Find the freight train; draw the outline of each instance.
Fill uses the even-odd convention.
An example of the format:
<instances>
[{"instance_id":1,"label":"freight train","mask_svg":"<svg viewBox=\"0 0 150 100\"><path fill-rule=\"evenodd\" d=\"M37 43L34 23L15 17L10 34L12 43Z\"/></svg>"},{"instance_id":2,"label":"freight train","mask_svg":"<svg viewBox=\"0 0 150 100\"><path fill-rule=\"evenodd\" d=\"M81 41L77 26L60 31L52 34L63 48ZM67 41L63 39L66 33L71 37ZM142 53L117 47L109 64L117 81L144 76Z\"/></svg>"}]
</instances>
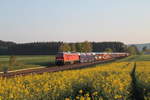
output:
<instances>
[{"instance_id":1,"label":"freight train","mask_svg":"<svg viewBox=\"0 0 150 100\"><path fill-rule=\"evenodd\" d=\"M121 58L129 56L129 53L111 53L99 52L83 53L78 53L64 52L60 52L56 55L56 59L55 61L56 65L60 65L58 66L66 64L82 63L93 62L98 61L102 61L111 60L117 58Z\"/></svg>"}]
</instances>

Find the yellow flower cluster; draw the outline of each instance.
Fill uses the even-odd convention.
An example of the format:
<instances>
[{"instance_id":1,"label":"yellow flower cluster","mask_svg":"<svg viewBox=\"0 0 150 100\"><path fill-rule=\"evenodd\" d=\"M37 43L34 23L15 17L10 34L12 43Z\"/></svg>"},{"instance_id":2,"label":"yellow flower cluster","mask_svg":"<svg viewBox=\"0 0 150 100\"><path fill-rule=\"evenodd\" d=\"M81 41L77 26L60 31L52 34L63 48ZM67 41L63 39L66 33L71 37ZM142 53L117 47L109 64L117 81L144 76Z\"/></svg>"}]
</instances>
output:
<instances>
[{"instance_id":1,"label":"yellow flower cluster","mask_svg":"<svg viewBox=\"0 0 150 100\"><path fill-rule=\"evenodd\" d=\"M101 65L95 67L77 70L64 71L60 72L50 73L45 73L41 75L31 74L33 75L23 76L18 76L14 78L6 79L0 78L0 99L3 100L60 100L64 99L69 100L74 97L77 99L84 100L91 100L90 97L91 94L97 96L95 95L99 95L99 100L103 100L103 98L111 98L111 100L127 100L128 96L130 95L131 81L130 73L132 69L133 63L123 62L116 62L112 63ZM90 91L93 93L80 96L77 96L78 91L81 94L85 91ZM81 89L85 90L83 92ZM84 98L86 97L87 99Z\"/></svg>"},{"instance_id":2,"label":"yellow flower cluster","mask_svg":"<svg viewBox=\"0 0 150 100\"><path fill-rule=\"evenodd\" d=\"M136 71L138 75L140 80L144 83L146 84L150 84L150 62L148 61L139 61L141 62L137 62L137 66Z\"/></svg>"},{"instance_id":3,"label":"yellow flower cluster","mask_svg":"<svg viewBox=\"0 0 150 100\"><path fill-rule=\"evenodd\" d=\"M144 87L149 89L150 87L150 62L148 61L139 61L138 63L137 61L136 75L138 79L144 86ZM149 100L150 96L150 92L148 93L147 94L146 96L145 94L145 100ZM145 89L143 90L148 90L146 89Z\"/></svg>"}]
</instances>

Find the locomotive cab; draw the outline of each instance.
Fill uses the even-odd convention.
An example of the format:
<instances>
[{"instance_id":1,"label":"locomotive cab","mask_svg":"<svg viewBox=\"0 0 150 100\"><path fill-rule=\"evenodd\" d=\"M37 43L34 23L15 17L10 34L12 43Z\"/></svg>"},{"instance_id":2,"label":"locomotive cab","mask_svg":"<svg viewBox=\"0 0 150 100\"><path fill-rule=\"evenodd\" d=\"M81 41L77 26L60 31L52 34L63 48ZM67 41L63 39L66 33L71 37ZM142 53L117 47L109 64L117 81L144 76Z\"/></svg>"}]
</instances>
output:
<instances>
[{"instance_id":1,"label":"locomotive cab","mask_svg":"<svg viewBox=\"0 0 150 100\"><path fill-rule=\"evenodd\" d=\"M60 65L58 66L63 65L64 65L64 56L63 52L61 52L56 55L56 60L55 61L56 65Z\"/></svg>"}]
</instances>

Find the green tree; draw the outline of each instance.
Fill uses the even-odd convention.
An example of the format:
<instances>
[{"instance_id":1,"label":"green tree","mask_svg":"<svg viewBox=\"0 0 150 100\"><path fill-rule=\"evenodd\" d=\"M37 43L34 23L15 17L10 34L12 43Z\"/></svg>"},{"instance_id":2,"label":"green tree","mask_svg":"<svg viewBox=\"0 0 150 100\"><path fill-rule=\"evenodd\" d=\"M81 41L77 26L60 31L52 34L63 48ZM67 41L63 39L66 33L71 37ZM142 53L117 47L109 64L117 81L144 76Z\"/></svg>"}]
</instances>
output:
<instances>
[{"instance_id":1,"label":"green tree","mask_svg":"<svg viewBox=\"0 0 150 100\"><path fill-rule=\"evenodd\" d=\"M129 46L127 50L129 54L130 53L132 55L140 54L139 51L135 45L130 45L132 46Z\"/></svg>"},{"instance_id":2,"label":"green tree","mask_svg":"<svg viewBox=\"0 0 150 100\"><path fill-rule=\"evenodd\" d=\"M112 53L114 51L110 48L106 48L105 51L106 52Z\"/></svg>"},{"instance_id":3,"label":"green tree","mask_svg":"<svg viewBox=\"0 0 150 100\"><path fill-rule=\"evenodd\" d=\"M71 45L70 43L71 50L72 52L76 52L76 46L73 42Z\"/></svg>"},{"instance_id":4,"label":"green tree","mask_svg":"<svg viewBox=\"0 0 150 100\"><path fill-rule=\"evenodd\" d=\"M66 52L71 51L71 47L68 45L70 44L64 43L59 47L59 51L64 52Z\"/></svg>"},{"instance_id":5,"label":"green tree","mask_svg":"<svg viewBox=\"0 0 150 100\"><path fill-rule=\"evenodd\" d=\"M90 42L86 41L82 43L82 52L91 52L92 50L92 44Z\"/></svg>"},{"instance_id":6,"label":"green tree","mask_svg":"<svg viewBox=\"0 0 150 100\"><path fill-rule=\"evenodd\" d=\"M144 46L142 49L143 53L144 52L147 50L147 46Z\"/></svg>"},{"instance_id":7,"label":"green tree","mask_svg":"<svg viewBox=\"0 0 150 100\"><path fill-rule=\"evenodd\" d=\"M80 43L76 43L76 51L78 52L82 52L82 44Z\"/></svg>"}]
</instances>

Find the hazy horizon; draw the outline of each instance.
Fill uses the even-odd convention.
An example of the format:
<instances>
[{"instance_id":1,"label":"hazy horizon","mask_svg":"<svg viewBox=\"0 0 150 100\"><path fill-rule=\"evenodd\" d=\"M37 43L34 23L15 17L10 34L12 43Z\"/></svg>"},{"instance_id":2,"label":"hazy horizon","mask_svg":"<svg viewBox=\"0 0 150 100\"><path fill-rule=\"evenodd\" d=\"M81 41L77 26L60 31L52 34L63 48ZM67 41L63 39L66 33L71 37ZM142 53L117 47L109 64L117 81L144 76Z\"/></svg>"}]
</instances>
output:
<instances>
[{"instance_id":1,"label":"hazy horizon","mask_svg":"<svg viewBox=\"0 0 150 100\"><path fill-rule=\"evenodd\" d=\"M126 44L135 44L150 43L149 39L150 35L150 28L149 30L150 22L150 12L149 14L150 8L150 1L144 0L128 0L124 1L116 0L75 0L44 0L0 0L0 40L9 41L13 41L18 43L37 42L57 41L74 42L80 42L85 40L98 42L111 41L118 41L123 42Z\"/></svg>"}]
</instances>

